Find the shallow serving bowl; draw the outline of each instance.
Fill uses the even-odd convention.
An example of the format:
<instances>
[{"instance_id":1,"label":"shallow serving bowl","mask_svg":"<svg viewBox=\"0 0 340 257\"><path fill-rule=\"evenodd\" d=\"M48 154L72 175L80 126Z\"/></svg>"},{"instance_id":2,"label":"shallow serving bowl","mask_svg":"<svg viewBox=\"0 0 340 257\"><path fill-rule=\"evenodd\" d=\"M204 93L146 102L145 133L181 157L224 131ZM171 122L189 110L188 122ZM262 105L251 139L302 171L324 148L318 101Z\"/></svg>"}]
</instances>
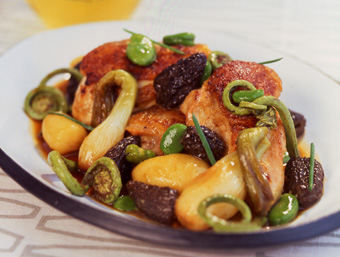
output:
<instances>
[{"instance_id":1,"label":"shallow serving bowl","mask_svg":"<svg viewBox=\"0 0 340 257\"><path fill-rule=\"evenodd\" d=\"M307 239L340 227L340 202L338 198L340 191L340 165L338 161L340 153L340 135L338 131L340 122L336 115L340 112L339 94L340 96L340 86L314 69L287 57L279 62L267 65L276 71L283 81L283 92L280 98L290 109L304 114L307 120L306 133L304 138L305 142L314 142L317 153L325 171L324 196L314 207L300 215L294 222L289 225L251 233L229 234L220 234L209 232L196 232L166 227L147 222L126 214L117 212L102 205L87 197L77 197L70 194L56 176L37 150L29 130L29 120L23 110L23 104L26 94L37 85L46 74L55 69L68 66L72 60L87 53L94 48L106 42L122 40L130 37L123 28L148 35L153 39L160 41L165 34L187 31L196 33L196 43L206 43L211 49L227 52L234 59L246 60L258 62L279 58L281 54L256 45L245 42L225 34L210 32L199 28L182 26L176 29L169 28L166 24L159 34L151 25L128 22L105 22L81 25L45 32L26 39L10 49L0 57L0 79L1 83L0 100L0 167L24 188L50 205L76 218L116 233L158 244L183 248L230 249L271 246Z\"/></svg>"}]
</instances>

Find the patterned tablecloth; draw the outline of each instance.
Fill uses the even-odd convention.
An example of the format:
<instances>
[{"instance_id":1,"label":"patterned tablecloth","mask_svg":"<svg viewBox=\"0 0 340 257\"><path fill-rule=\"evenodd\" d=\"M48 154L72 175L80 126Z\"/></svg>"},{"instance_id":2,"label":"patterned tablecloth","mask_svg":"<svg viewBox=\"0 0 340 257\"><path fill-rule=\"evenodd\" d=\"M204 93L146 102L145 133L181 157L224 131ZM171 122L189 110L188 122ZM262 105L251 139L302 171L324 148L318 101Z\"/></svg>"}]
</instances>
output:
<instances>
[{"instance_id":1,"label":"patterned tablecloth","mask_svg":"<svg viewBox=\"0 0 340 257\"><path fill-rule=\"evenodd\" d=\"M141 2L131 20L158 22L171 22L174 26L183 22L193 22L202 26L218 32L228 33L240 39L267 47L308 65L340 84L340 2L336 0L315 1L302 0L268 1L264 0L254 1L249 0L235 1L214 0L208 1L182 0L146 0ZM299 242L282 247L238 252L207 252L185 251L177 249L170 249L127 238L84 223L54 209L24 190L0 169L0 256L186 256L329 256L340 256L340 230L335 231L304 242ZM0 0L0 54L16 43L32 35L46 30L43 24L23 0Z\"/></svg>"}]
</instances>

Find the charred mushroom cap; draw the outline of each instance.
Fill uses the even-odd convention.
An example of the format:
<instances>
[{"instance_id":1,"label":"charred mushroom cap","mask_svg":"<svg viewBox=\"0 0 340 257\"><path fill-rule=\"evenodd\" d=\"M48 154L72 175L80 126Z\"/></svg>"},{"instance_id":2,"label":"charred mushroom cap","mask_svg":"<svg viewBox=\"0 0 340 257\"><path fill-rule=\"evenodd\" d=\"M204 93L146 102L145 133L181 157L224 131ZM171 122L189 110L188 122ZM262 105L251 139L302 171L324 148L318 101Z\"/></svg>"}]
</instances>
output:
<instances>
[{"instance_id":1,"label":"charred mushroom cap","mask_svg":"<svg viewBox=\"0 0 340 257\"><path fill-rule=\"evenodd\" d=\"M291 110L289 110L291 114L293 120L296 133L297 138L300 138L304 133L306 124L306 120L304 116L302 114L295 112Z\"/></svg>"},{"instance_id":2,"label":"charred mushroom cap","mask_svg":"<svg viewBox=\"0 0 340 257\"><path fill-rule=\"evenodd\" d=\"M105 157L109 157L111 159L115 161L119 169L121 175L122 183L125 184L130 180L131 180L131 172L133 168L133 164L127 161L126 157L125 150L128 145L133 144L140 146L141 145L141 141L139 136L131 136L124 138L115 145L110 149L108 151L105 155Z\"/></svg>"},{"instance_id":3,"label":"charred mushroom cap","mask_svg":"<svg viewBox=\"0 0 340 257\"><path fill-rule=\"evenodd\" d=\"M322 196L323 192L323 188L324 172L322 166L316 159L314 163L313 189L309 192L309 175L310 159L303 157L304 158L299 157L297 158L291 158L287 164L285 169L285 173L284 192L294 194L298 198L299 204L301 210L306 209L310 207L316 203Z\"/></svg>"},{"instance_id":4,"label":"charred mushroom cap","mask_svg":"<svg viewBox=\"0 0 340 257\"><path fill-rule=\"evenodd\" d=\"M176 199L178 195L178 191L174 189L167 187L160 187L146 184L141 182L133 181L129 181L126 185L129 195L133 200L137 207L144 215L150 219L166 225L171 225L172 222L175 216L174 211Z\"/></svg>"},{"instance_id":5,"label":"charred mushroom cap","mask_svg":"<svg viewBox=\"0 0 340 257\"><path fill-rule=\"evenodd\" d=\"M197 53L185 58L180 60L176 63L166 68L155 78L154 82L154 86L156 93L156 103L160 105L165 108L175 108L179 106L184 100L187 95L194 89L200 88L201 84L201 80L207 61L207 59L205 55L201 53Z\"/></svg>"},{"instance_id":6,"label":"charred mushroom cap","mask_svg":"<svg viewBox=\"0 0 340 257\"><path fill-rule=\"evenodd\" d=\"M195 127L189 125L185 131L183 135L182 142L184 149L184 153L189 154L204 160L209 163L208 157L197 131ZM210 129L204 126L200 126L208 142L211 149L216 160L217 161L222 158L226 154L227 150L227 146L219 135Z\"/></svg>"}]
</instances>

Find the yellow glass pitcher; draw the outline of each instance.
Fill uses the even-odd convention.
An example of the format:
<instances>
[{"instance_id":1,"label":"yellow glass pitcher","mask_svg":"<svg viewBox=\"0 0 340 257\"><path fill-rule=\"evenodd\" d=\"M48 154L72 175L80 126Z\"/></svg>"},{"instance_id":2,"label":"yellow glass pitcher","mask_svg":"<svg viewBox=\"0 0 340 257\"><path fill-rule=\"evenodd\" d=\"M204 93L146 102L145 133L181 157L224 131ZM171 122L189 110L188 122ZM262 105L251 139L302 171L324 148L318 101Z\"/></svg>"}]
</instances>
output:
<instances>
[{"instance_id":1,"label":"yellow glass pitcher","mask_svg":"<svg viewBox=\"0 0 340 257\"><path fill-rule=\"evenodd\" d=\"M26 0L38 14L49 28L55 28L75 24L89 22L111 20L121 20L128 19L138 4L139 0Z\"/></svg>"}]
</instances>

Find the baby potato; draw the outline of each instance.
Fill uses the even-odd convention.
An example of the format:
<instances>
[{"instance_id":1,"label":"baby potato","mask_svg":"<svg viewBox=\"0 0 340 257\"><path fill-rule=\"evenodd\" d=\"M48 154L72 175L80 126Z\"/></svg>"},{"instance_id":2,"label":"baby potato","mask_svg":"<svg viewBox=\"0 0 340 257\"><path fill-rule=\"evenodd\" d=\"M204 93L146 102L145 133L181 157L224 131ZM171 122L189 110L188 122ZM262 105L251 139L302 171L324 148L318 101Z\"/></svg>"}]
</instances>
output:
<instances>
[{"instance_id":1,"label":"baby potato","mask_svg":"<svg viewBox=\"0 0 340 257\"><path fill-rule=\"evenodd\" d=\"M207 229L210 226L204 222L199 215L197 208L202 201L208 197L217 194L226 194L234 196L243 200L246 195L246 190L242 172L238 157L236 151L219 160L216 164L209 168L207 171L193 179L189 185L184 190L177 200L175 207L175 213L178 220L183 226L189 229L198 231ZM219 203L212 206L208 209L210 213L223 219L228 219L235 215L238 211L236 207L227 203Z\"/></svg>"},{"instance_id":2,"label":"baby potato","mask_svg":"<svg viewBox=\"0 0 340 257\"><path fill-rule=\"evenodd\" d=\"M69 153L78 150L84 139L88 134L86 129L80 125L75 122L60 115L48 114L44 119L42 123L42 134L44 139L50 148L57 151L61 154Z\"/></svg>"},{"instance_id":3,"label":"baby potato","mask_svg":"<svg viewBox=\"0 0 340 257\"><path fill-rule=\"evenodd\" d=\"M133 169L132 174L132 179L136 181L142 182L147 184L154 185L162 187L169 187L177 190L180 194L188 184L192 180L209 168L209 165L204 161L190 155L184 154L173 154L162 156L155 157L142 162Z\"/></svg>"}]
</instances>

